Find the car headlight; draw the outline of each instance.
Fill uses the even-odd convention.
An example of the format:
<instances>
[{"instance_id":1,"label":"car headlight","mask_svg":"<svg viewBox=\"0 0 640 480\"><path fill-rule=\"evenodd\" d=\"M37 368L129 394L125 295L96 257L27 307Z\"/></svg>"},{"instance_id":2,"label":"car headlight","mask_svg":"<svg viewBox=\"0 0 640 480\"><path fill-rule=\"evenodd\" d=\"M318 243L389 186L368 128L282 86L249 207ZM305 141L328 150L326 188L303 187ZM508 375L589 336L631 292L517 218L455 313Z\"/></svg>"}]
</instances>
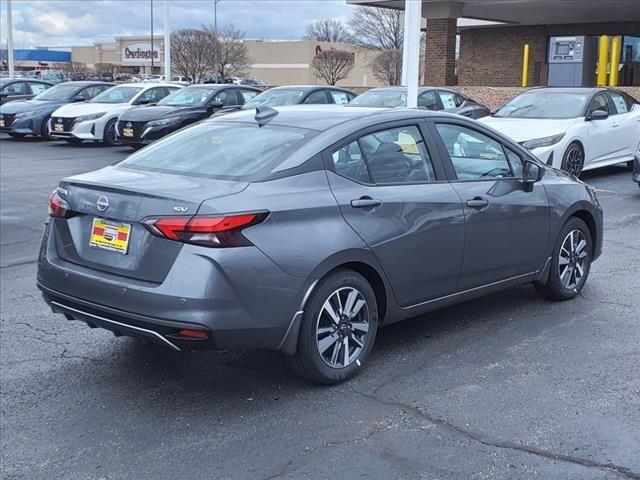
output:
<instances>
[{"instance_id":1,"label":"car headlight","mask_svg":"<svg viewBox=\"0 0 640 480\"><path fill-rule=\"evenodd\" d=\"M23 118L36 116L43 112L45 110L43 109L38 109L36 110L35 110L24 112L19 113L15 115L15 118Z\"/></svg>"},{"instance_id":2,"label":"car headlight","mask_svg":"<svg viewBox=\"0 0 640 480\"><path fill-rule=\"evenodd\" d=\"M101 112L99 113L82 116L76 117L75 122L79 122L95 120L99 118L100 118L106 114L106 112Z\"/></svg>"},{"instance_id":3,"label":"car headlight","mask_svg":"<svg viewBox=\"0 0 640 480\"><path fill-rule=\"evenodd\" d=\"M599 206L600 206L599 199L598 201L597 194L597 189L591 185L586 184L586 188L593 203Z\"/></svg>"},{"instance_id":4,"label":"car headlight","mask_svg":"<svg viewBox=\"0 0 640 480\"><path fill-rule=\"evenodd\" d=\"M536 148L550 146L559 143L564 137L566 133L562 133L557 135L536 139L521 142L521 145L528 150L532 150Z\"/></svg>"},{"instance_id":5,"label":"car headlight","mask_svg":"<svg viewBox=\"0 0 640 480\"><path fill-rule=\"evenodd\" d=\"M180 117L170 117L168 118L159 120L151 121L146 125L150 127L165 126L171 125L177 123L180 119Z\"/></svg>"}]
</instances>

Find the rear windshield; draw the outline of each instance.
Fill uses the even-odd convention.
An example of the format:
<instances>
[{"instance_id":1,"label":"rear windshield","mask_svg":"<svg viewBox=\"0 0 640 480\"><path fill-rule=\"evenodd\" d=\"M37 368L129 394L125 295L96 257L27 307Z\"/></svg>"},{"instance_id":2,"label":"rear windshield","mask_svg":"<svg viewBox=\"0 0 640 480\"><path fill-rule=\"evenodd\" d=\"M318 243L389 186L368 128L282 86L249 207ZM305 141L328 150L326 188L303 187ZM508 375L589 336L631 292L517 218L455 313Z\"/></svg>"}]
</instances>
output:
<instances>
[{"instance_id":1,"label":"rear windshield","mask_svg":"<svg viewBox=\"0 0 640 480\"><path fill-rule=\"evenodd\" d=\"M232 180L255 181L261 179L276 166L284 161L291 153L317 134L318 132L304 129L268 125L260 127L256 124L248 124L229 122L205 122L180 131L163 139L132 155L118 165L124 167L166 172L174 174L202 176Z\"/></svg>"},{"instance_id":2,"label":"rear windshield","mask_svg":"<svg viewBox=\"0 0 640 480\"><path fill-rule=\"evenodd\" d=\"M115 86L106 90L89 101L91 103L100 103L111 104L126 103L130 101L136 93L137 93L142 89L141 87L127 86Z\"/></svg>"},{"instance_id":3,"label":"rear windshield","mask_svg":"<svg viewBox=\"0 0 640 480\"><path fill-rule=\"evenodd\" d=\"M244 105L243 109L252 109L261 106L270 106L268 107L285 106L298 104L305 92L305 90L297 89L272 89L258 95Z\"/></svg>"},{"instance_id":4,"label":"rear windshield","mask_svg":"<svg viewBox=\"0 0 640 480\"><path fill-rule=\"evenodd\" d=\"M80 84L67 83L63 84L60 84L50 88L37 96L33 99L47 101L67 101L73 98L77 92L86 86L85 84Z\"/></svg>"},{"instance_id":5,"label":"rear windshield","mask_svg":"<svg viewBox=\"0 0 640 480\"><path fill-rule=\"evenodd\" d=\"M565 119L576 118L584 116L587 104L591 94L587 92L572 93L568 92L538 91L533 91L524 93L516 97L494 114L495 117L525 118L554 119Z\"/></svg>"},{"instance_id":6,"label":"rear windshield","mask_svg":"<svg viewBox=\"0 0 640 480\"><path fill-rule=\"evenodd\" d=\"M370 106L393 107L407 106L407 93L403 91L382 91L370 90L358 96L351 101L351 104L357 105Z\"/></svg>"}]
</instances>

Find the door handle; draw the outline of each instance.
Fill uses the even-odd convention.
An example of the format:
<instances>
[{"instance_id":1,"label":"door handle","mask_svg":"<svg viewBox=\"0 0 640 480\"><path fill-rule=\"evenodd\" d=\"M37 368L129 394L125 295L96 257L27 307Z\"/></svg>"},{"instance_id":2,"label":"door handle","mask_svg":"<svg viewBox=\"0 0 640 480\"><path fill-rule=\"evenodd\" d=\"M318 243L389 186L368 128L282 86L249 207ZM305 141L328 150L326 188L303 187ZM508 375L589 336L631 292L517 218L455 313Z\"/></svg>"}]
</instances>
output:
<instances>
[{"instance_id":1,"label":"door handle","mask_svg":"<svg viewBox=\"0 0 640 480\"><path fill-rule=\"evenodd\" d=\"M370 208L379 206L382 204L382 200L374 199L368 196L364 196L359 199L355 199L351 201L351 206L354 208Z\"/></svg>"},{"instance_id":2,"label":"door handle","mask_svg":"<svg viewBox=\"0 0 640 480\"><path fill-rule=\"evenodd\" d=\"M615 122L613 124L612 122L612 127L614 127L614 128L619 126L619 123Z\"/></svg>"},{"instance_id":3,"label":"door handle","mask_svg":"<svg viewBox=\"0 0 640 480\"><path fill-rule=\"evenodd\" d=\"M476 197L472 199L467 201L466 203L468 207L476 209L482 209L488 206L490 202L486 199L481 197Z\"/></svg>"}]
</instances>

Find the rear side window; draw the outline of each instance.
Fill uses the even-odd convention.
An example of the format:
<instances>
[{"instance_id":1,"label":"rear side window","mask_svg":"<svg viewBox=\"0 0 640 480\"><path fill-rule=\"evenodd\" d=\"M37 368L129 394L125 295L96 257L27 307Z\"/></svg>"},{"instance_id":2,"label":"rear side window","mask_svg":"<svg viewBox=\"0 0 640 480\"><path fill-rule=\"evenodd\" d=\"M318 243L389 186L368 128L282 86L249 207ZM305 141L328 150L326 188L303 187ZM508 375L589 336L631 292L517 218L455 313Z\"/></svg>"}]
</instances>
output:
<instances>
[{"instance_id":1,"label":"rear side window","mask_svg":"<svg viewBox=\"0 0 640 480\"><path fill-rule=\"evenodd\" d=\"M224 122L204 122L157 141L148 147L135 153L119 164L120 166L178 174L200 176L234 180L256 181L262 178L310 139L316 136L317 132L304 129L277 126Z\"/></svg>"},{"instance_id":2,"label":"rear side window","mask_svg":"<svg viewBox=\"0 0 640 480\"><path fill-rule=\"evenodd\" d=\"M30 85L32 93L36 95L37 95L45 91L48 87L49 86L45 84L35 83L31 83Z\"/></svg>"},{"instance_id":3,"label":"rear side window","mask_svg":"<svg viewBox=\"0 0 640 480\"><path fill-rule=\"evenodd\" d=\"M500 143L481 133L472 129L458 125L441 123L435 125L450 157L459 180L479 180L509 177L513 177L509 162Z\"/></svg>"},{"instance_id":4,"label":"rear side window","mask_svg":"<svg viewBox=\"0 0 640 480\"><path fill-rule=\"evenodd\" d=\"M359 142L364 150L369 169L375 183L392 184L432 181L436 179L429 154L418 128L414 126L408 126L384 130L362 137Z\"/></svg>"},{"instance_id":5,"label":"rear side window","mask_svg":"<svg viewBox=\"0 0 640 480\"><path fill-rule=\"evenodd\" d=\"M329 90L329 92L335 104L345 104L349 102L350 100L348 93L340 91L334 90Z\"/></svg>"},{"instance_id":6,"label":"rear side window","mask_svg":"<svg viewBox=\"0 0 640 480\"><path fill-rule=\"evenodd\" d=\"M630 111L630 107L623 95L617 92L611 92L610 94L615 110L614 114L626 113Z\"/></svg>"},{"instance_id":7,"label":"rear side window","mask_svg":"<svg viewBox=\"0 0 640 480\"><path fill-rule=\"evenodd\" d=\"M462 97L454 92L442 91L438 91L440 98L445 109L451 108L455 108L461 106L464 101L463 97Z\"/></svg>"},{"instance_id":8,"label":"rear side window","mask_svg":"<svg viewBox=\"0 0 640 480\"><path fill-rule=\"evenodd\" d=\"M357 141L344 146L332 154L332 160L336 173L356 181L364 183L370 183L370 178L369 173L360 148Z\"/></svg>"}]
</instances>

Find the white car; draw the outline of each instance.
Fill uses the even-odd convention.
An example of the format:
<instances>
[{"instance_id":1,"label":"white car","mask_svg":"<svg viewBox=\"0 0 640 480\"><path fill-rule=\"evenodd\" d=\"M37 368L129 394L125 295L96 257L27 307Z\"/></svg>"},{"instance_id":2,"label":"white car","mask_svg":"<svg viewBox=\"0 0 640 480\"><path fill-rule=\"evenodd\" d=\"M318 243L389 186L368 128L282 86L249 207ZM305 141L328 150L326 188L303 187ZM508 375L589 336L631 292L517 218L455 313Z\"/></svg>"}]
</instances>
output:
<instances>
[{"instance_id":1,"label":"white car","mask_svg":"<svg viewBox=\"0 0 640 480\"><path fill-rule=\"evenodd\" d=\"M67 104L54 111L49 122L49 135L55 139L63 139L71 143L80 143L84 141L102 142L106 145L116 144L116 123L119 116L130 107L139 105L152 104L156 103L170 93L183 87L179 85L164 83L130 83L115 86L103 92L87 102Z\"/></svg>"},{"instance_id":2,"label":"white car","mask_svg":"<svg viewBox=\"0 0 640 480\"><path fill-rule=\"evenodd\" d=\"M623 162L632 165L635 153L640 147L640 102L624 92L603 88L577 88L536 88L520 94L491 116L479 120L518 142L548 164L578 176L584 171Z\"/></svg>"}]
</instances>

